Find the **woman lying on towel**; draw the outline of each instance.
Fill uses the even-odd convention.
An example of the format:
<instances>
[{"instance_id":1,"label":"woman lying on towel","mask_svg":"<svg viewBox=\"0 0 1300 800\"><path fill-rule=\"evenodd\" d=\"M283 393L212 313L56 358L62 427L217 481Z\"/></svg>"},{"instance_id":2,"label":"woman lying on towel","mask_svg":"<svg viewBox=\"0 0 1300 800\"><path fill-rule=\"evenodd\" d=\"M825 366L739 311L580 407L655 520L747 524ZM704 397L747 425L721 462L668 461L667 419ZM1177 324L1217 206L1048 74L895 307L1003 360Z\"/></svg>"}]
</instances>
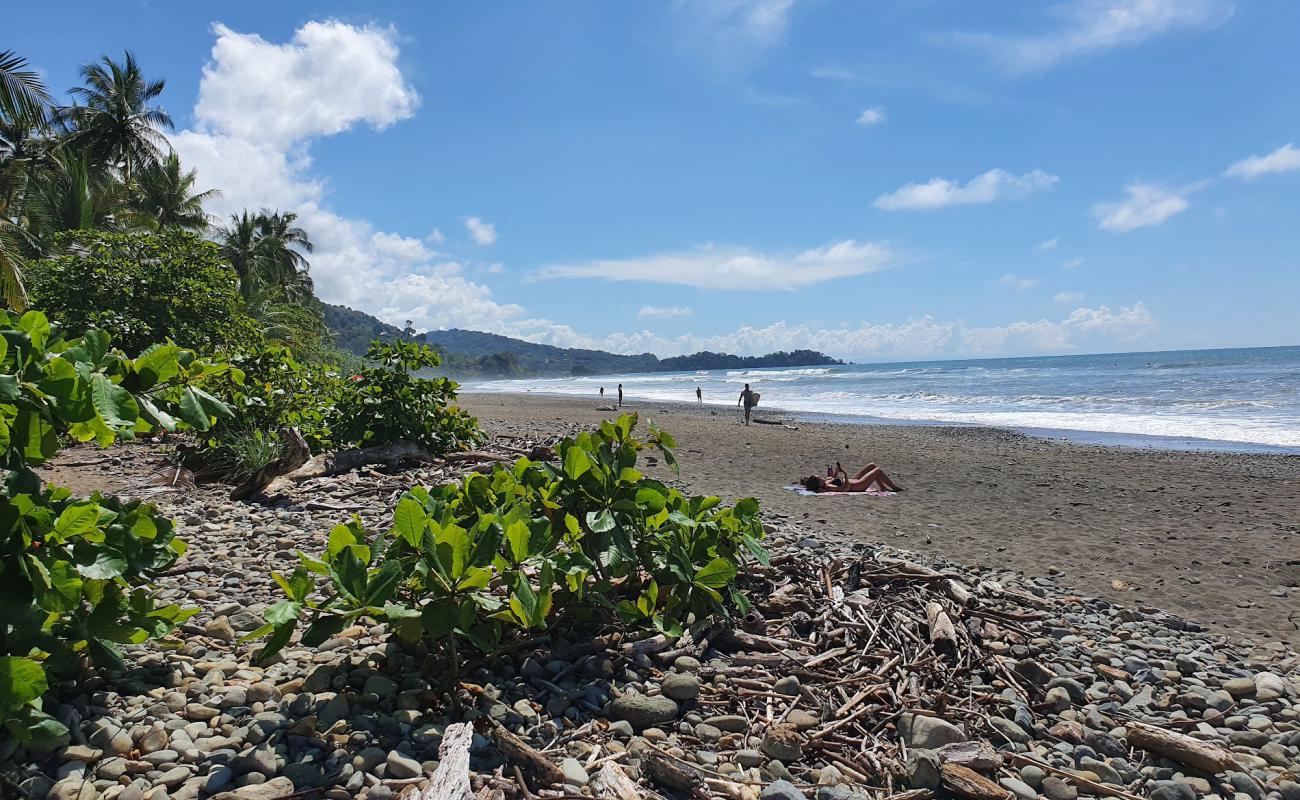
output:
<instances>
[{"instance_id":1,"label":"woman lying on towel","mask_svg":"<svg viewBox=\"0 0 1300 800\"><path fill-rule=\"evenodd\" d=\"M876 464L868 464L851 478L837 461L835 473L832 477L809 476L799 482L807 490L820 493L841 492L863 492L876 488L881 491L899 492L904 490L896 484Z\"/></svg>"}]
</instances>

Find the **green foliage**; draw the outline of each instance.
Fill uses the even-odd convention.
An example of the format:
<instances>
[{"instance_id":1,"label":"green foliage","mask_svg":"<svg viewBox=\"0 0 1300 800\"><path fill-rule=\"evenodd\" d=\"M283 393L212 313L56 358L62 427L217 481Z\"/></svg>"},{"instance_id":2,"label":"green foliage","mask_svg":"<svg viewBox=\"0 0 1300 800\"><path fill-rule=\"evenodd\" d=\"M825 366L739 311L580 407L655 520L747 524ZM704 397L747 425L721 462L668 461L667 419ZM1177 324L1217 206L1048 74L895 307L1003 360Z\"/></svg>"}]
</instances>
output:
<instances>
[{"instance_id":1,"label":"green foliage","mask_svg":"<svg viewBox=\"0 0 1300 800\"><path fill-rule=\"evenodd\" d=\"M285 449L277 433L255 429L223 427L210 439L196 463L227 480L237 483L246 480L277 459L284 455Z\"/></svg>"},{"instance_id":2,"label":"green foliage","mask_svg":"<svg viewBox=\"0 0 1300 800\"><path fill-rule=\"evenodd\" d=\"M473 473L458 483L432 488L414 487L397 502L391 530L370 537L357 519L331 531L325 551L316 557L300 554L301 564L290 577L273 574L288 598L268 611L265 626L250 636L270 636L258 658L268 660L287 644L300 621L307 625L301 643L313 647L362 616L387 620L401 639L444 641L455 666L459 642L466 641L485 652L495 649L510 629L548 628L562 616L577 619L595 614L637 626L650 626L676 636L686 626L748 608L747 600L734 584L738 569L749 560L767 563L757 501L748 499L726 508L717 497L689 497L637 471L638 452L655 447L668 464L675 466L672 437L652 427L644 440L636 435L637 416L626 415L558 445L558 465L522 459L489 475Z\"/></svg>"},{"instance_id":3,"label":"green foliage","mask_svg":"<svg viewBox=\"0 0 1300 800\"><path fill-rule=\"evenodd\" d=\"M230 361L237 369L221 379L213 391L230 405L242 430L271 433L283 427L296 427L314 452L327 449L336 443L331 428L337 401L343 386L343 378L335 369L327 365L299 362L288 347L273 344L255 354L235 357ZM208 446L215 447L221 443L213 439Z\"/></svg>"},{"instance_id":4,"label":"green foliage","mask_svg":"<svg viewBox=\"0 0 1300 800\"><path fill-rule=\"evenodd\" d=\"M0 463L6 471L0 498L0 722L9 734L25 742L49 744L67 731L41 711L41 698L52 677L73 677L82 666L121 669L119 646L166 634L193 612L175 606L157 607L145 586L152 577L171 566L184 549L170 521L159 516L152 505L106 498L75 499L65 489L45 488L30 468L58 452L60 436L107 445L157 428L207 430L231 411L202 387L230 370L228 365L207 362L170 343L152 346L134 359L112 348L108 334L92 328L79 339L69 339L40 312L0 312Z\"/></svg>"},{"instance_id":5,"label":"green foliage","mask_svg":"<svg viewBox=\"0 0 1300 800\"><path fill-rule=\"evenodd\" d=\"M415 443L432 452L446 452L476 441L481 437L476 421L457 406L452 405L458 384L446 378L417 378L413 372L438 366L441 360L433 348L404 341L387 342L374 341L365 358L373 363L346 381L336 402L333 428L337 442L366 446L402 441Z\"/></svg>"},{"instance_id":6,"label":"green foliage","mask_svg":"<svg viewBox=\"0 0 1300 800\"><path fill-rule=\"evenodd\" d=\"M56 237L59 254L30 264L29 291L33 303L77 333L95 327L108 331L128 350L137 350L164 339L208 352L256 350L262 338L253 320L244 311L234 272L222 260L217 246L190 233L175 228L156 233L112 233L88 230L68 232Z\"/></svg>"}]
</instances>

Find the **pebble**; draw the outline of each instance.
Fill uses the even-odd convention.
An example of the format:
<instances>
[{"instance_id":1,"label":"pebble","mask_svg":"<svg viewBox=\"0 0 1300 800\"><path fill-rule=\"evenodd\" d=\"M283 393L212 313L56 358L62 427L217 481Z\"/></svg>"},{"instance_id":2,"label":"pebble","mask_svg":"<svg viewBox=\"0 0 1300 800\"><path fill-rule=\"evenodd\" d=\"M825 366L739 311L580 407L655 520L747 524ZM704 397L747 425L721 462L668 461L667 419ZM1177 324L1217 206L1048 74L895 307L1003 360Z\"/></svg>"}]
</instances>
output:
<instances>
[{"instance_id":1,"label":"pebble","mask_svg":"<svg viewBox=\"0 0 1300 800\"><path fill-rule=\"evenodd\" d=\"M606 710L611 717L627 721L636 729L642 729L674 720L678 715L678 706L672 699L661 695L648 696L633 692L626 692L610 703Z\"/></svg>"},{"instance_id":2,"label":"pebble","mask_svg":"<svg viewBox=\"0 0 1300 800\"><path fill-rule=\"evenodd\" d=\"M667 674L660 683L663 694L675 700L684 701L694 700L698 697L700 689L700 680L695 674L678 672Z\"/></svg>"}]
</instances>

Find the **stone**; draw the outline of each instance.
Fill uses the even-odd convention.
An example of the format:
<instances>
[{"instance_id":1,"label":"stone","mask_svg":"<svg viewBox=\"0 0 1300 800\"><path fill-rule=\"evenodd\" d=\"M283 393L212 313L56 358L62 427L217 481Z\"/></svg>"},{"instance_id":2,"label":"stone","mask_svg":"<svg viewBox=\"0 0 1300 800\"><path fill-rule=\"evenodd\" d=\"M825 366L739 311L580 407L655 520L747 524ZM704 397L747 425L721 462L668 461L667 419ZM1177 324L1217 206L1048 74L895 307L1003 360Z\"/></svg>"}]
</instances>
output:
<instances>
[{"instance_id":1,"label":"stone","mask_svg":"<svg viewBox=\"0 0 1300 800\"><path fill-rule=\"evenodd\" d=\"M967 741L966 733L959 727L940 718L907 713L900 716L897 729L907 742L909 747L934 750L947 744Z\"/></svg>"},{"instance_id":2,"label":"stone","mask_svg":"<svg viewBox=\"0 0 1300 800\"><path fill-rule=\"evenodd\" d=\"M1069 709L1072 703L1069 693L1065 688L1058 686L1052 688L1047 691L1044 697L1044 703L1047 707L1049 712L1059 714Z\"/></svg>"},{"instance_id":3,"label":"stone","mask_svg":"<svg viewBox=\"0 0 1300 800\"><path fill-rule=\"evenodd\" d=\"M389 699L395 696L397 692L397 687L395 682L386 676L377 674L368 677L363 686L363 693L369 694L373 693L382 699Z\"/></svg>"},{"instance_id":4,"label":"stone","mask_svg":"<svg viewBox=\"0 0 1300 800\"><path fill-rule=\"evenodd\" d=\"M168 770L158 777L154 782L154 786L164 786L170 789L180 785L192 775L188 767L178 766Z\"/></svg>"},{"instance_id":5,"label":"stone","mask_svg":"<svg viewBox=\"0 0 1300 800\"><path fill-rule=\"evenodd\" d=\"M207 776L204 788L210 794L214 794L221 791L234 780L235 776L234 770L226 765L217 765L210 770Z\"/></svg>"},{"instance_id":6,"label":"stone","mask_svg":"<svg viewBox=\"0 0 1300 800\"><path fill-rule=\"evenodd\" d=\"M627 721L635 729L639 730L675 720L678 714L678 705L670 698L662 695L648 696L629 691L616 698L607 706L606 713L613 718Z\"/></svg>"},{"instance_id":7,"label":"stone","mask_svg":"<svg viewBox=\"0 0 1300 800\"><path fill-rule=\"evenodd\" d=\"M790 782L780 779L772 782L764 787L760 795L761 800L807 800L802 792Z\"/></svg>"},{"instance_id":8,"label":"stone","mask_svg":"<svg viewBox=\"0 0 1300 800\"><path fill-rule=\"evenodd\" d=\"M768 756L786 763L799 762L803 756L801 744L801 736L794 726L783 723L769 727L762 738L761 749Z\"/></svg>"},{"instance_id":9,"label":"stone","mask_svg":"<svg viewBox=\"0 0 1300 800\"><path fill-rule=\"evenodd\" d=\"M61 749L58 755L60 759L66 761L76 761L86 763L92 763L99 760L103 755L103 750L83 745L72 745Z\"/></svg>"},{"instance_id":10,"label":"stone","mask_svg":"<svg viewBox=\"0 0 1300 800\"><path fill-rule=\"evenodd\" d=\"M1285 695L1286 689L1285 684L1280 676L1271 672L1259 672L1254 679L1256 700L1262 703L1280 699Z\"/></svg>"},{"instance_id":11,"label":"stone","mask_svg":"<svg viewBox=\"0 0 1300 800\"><path fill-rule=\"evenodd\" d=\"M718 715L706 719L704 723L714 727L721 731L729 733L741 733L747 731L749 723L745 717L737 715Z\"/></svg>"},{"instance_id":12,"label":"stone","mask_svg":"<svg viewBox=\"0 0 1300 800\"><path fill-rule=\"evenodd\" d=\"M1152 800L1196 800L1197 796L1196 793L1190 785L1180 782L1169 782L1154 789L1151 793Z\"/></svg>"},{"instance_id":13,"label":"stone","mask_svg":"<svg viewBox=\"0 0 1300 800\"><path fill-rule=\"evenodd\" d=\"M1076 800L1078 793L1074 786L1055 776L1047 776L1043 781L1041 789L1043 794L1050 800Z\"/></svg>"},{"instance_id":14,"label":"stone","mask_svg":"<svg viewBox=\"0 0 1300 800\"><path fill-rule=\"evenodd\" d=\"M224 616L220 616L207 623L204 627L204 632L208 637L225 642L234 642L238 635L228 618Z\"/></svg>"},{"instance_id":15,"label":"stone","mask_svg":"<svg viewBox=\"0 0 1300 800\"><path fill-rule=\"evenodd\" d=\"M1254 678L1234 678L1226 681L1222 684L1222 688L1235 698L1247 697L1254 694L1256 690L1256 683Z\"/></svg>"},{"instance_id":16,"label":"stone","mask_svg":"<svg viewBox=\"0 0 1300 800\"><path fill-rule=\"evenodd\" d=\"M275 750L266 743L253 748L241 756L235 766L240 774L257 773L270 777L277 775L277 762Z\"/></svg>"},{"instance_id":17,"label":"stone","mask_svg":"<svg viewBox=\"0 0 1300 800\"><path fill-rule=\"evenodd\" d=\"M908 785L913 789L936 789L941 783L941 762L939 756L934 751L922 748L910 748L907 755L906 767L908 779Z\"/></svg>"},{"instance_id":18,"label":"stone","mask_svg":"<svg viewBox=\"0 0 1300 800\"><path fill-rule=\"evenodd\" d=\"M249 609L245 609L235 613L228 618L228 625L232 627L237 631L246 632L255 630L263 625L264 621L260 615Z\"/></svg>"},{"instance_id":19,"label":"stone","mask_svg":"<svg viewBox=\"0 0 1300 800\"><path fill-rule=\"evenodd\" d=\"M242 786L233 791L218 793L209 800L271 800L292 794L295 791L291 780L282 776L278 776L262 783Z\"/></svg>"},{"instance_id":20,"label":"stone","mask_svg":"<svg viewBox=\"0 0 1300 800\"><path fill-rule=\"evenodd\" d=\"M733 757L733 760L742 767L749 768L761 766L765 762L766 758L760 751L752 749L743 749L736 752Z\"/></svg>"},{"instance_id":21,"label":"stone","mask_svg":"<svg viewBox=\"0 0 1300 800\"><path fill-rule=\"evenodd\" d=\"M586 785L590 779L586 770L582 764L575 758L570 757L563 759L560 763L560 769L564 776L566 783L580 787Z\"/></svg>"},{"instance_id":22,"label":"stone","mask_svg":"<svg viewBox=\"0 0 1300 800\"><path fill-rule=\"evenodd\" d=\"M386 761L386 777L399 779L404 778L412 778L420 776L423 772L423 768L420 762L395 750L388 753Z\"/></svg>"},{"instance_id":23,"label":"stone","mask_svg":"<svg viewBox=\"0 0 1300 800\"><path fill-rule=\"evenodd\" d=\"M999 784L1011 792L1015 796L1016 800L1035 800L1038 796L1036 791L1024 782L1016 778L1004 777L999 780Z\"/></svg>"},{"instance_id":24,"label":"stone","mask_svg":"<svg viewBox=\"0 0 1300 800\"><path fill-rule=\"evenodd\" d=\"M1033 764L1021 766L1020 771L1021 778L1024 782L1036 790L1040 787L1047 774L1044 770Z\"/></svg>"},{"instance_id":25,"label":"stone","mask_svg":"<svg viewBox=\"0 0 1300 800\"><path fill-rule=\"evenodd\" d=\"M51 788L46 796L47 800L94 800L99 796L94 783L79 776L71 776L56 782Z\"/></svg>"},{"instance_id":26,"label":"stone","mask_svg":"<svg viewBox=\"0 0 1300 800\"><path fill-rule=\"evenodd\" d=\"M774 693L790 696L794 696L798 694L801 686L798 676L787 676L781 678L774 683L772 689Z\"/></svg>"},{"instance_id":27,"label":"stone","mask_svg":"<svg viewBox=\"0 0 1300 800\"><path fill-rule=\"evenodd\" d=\"M666 675L660 684L663 694L675 700L685 701L697 699L700 688L700 679L694 674L677 672Z\"/></svg>"}]
</instances>

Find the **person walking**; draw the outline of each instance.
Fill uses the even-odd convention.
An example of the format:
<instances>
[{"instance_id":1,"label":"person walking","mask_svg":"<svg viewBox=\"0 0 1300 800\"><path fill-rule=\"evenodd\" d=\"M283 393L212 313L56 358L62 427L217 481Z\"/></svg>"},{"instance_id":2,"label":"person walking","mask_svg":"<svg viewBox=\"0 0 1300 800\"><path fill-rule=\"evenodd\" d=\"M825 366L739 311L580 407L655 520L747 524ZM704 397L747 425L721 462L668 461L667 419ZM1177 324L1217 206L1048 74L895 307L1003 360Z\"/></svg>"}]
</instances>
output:
<instances>
[{"instance_id":1,"label":"person walking","mask_svg":"<svg viewBox=\"0 0 1300 800\"><path fill-rule=\"evenodd\" d=\"M621 383L619 383L617 388L618 396L618 407L621 407L623 404L623 388Z\"/></svg>"},{"instance_id":2,"label":"person walking","mask_svg":"<svg viewBox=\"0 0 1300 800\"><path fill-rule=\"evenodd\" d=\"M747 382L740 394L738 401L738 406L743 404L744 414L744 425L749 426L752 408L757 404L757 394L752 391L749 384Z\"/></svg>"},{"instance_id":3,"label":"person walking","mask_svg":"<svg viewBox=\"0 0 1300 800\"><path fill-rule=\"evenodd\" d=\"M599 395L601 399L603 399L605 392L603 385L599 387Z\"/></svg>"},{"instance_id":4,"label":"person walking","mask_svg":"<svg viewBox=\"0 0 1300 800\"><path fill-rule=\"evenodd\" d=\"M702 405L702 391L701 387L697 386L695 391L697 399L697 405Z\"/></svg>"}]
</instances>

